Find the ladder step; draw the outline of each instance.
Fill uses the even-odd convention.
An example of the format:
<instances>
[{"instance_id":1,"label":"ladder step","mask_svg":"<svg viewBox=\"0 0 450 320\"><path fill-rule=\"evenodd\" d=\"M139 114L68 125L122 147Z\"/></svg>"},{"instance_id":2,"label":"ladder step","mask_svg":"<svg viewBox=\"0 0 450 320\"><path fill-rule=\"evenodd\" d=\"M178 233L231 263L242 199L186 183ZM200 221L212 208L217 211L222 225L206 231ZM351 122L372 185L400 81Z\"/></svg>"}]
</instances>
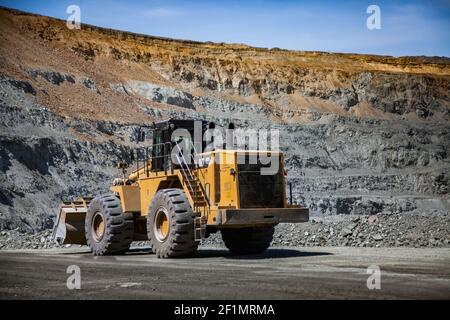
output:
<instances>
[{"instance_id":1,"label":"ladder step","mask_svg":"<svg viewBox=\"0 0 450 320\"><path fill-rule=\"evenodd\" d=\"M203 194L199 192L195 193L190 192L190 194L192 198L196 197L197 198L204 197L204 196Z\"/></svg>"},{"instance_id":2,"label":"ladder step","mask_svg":"<svg viewBox=\"0 0 450 320\"><path fill-rule=\"evenodd\" d=\"M204 239L205 239L206 232L206 228L207 220L205 217L198 217L194 219L194 237L196 241L201 241Z\"/></svg>"},{"instance_id":3,"label":"ladder step","mask_svg":"<svg viewBox=\"0 0 450 320\"><path fill-rule=\"evenodd\" d=\"M195 184L187 183L188 186L194 188L200 188L201 190L201 187L199 185Z\"/></svg>"},{"instance_id":4,"label":"ladder step","mask_svg":"<svg viewBox=\"0 0 450 320\"><path fill-rule=\"evenodd\" d=\"M176 155L179 161L180 159L181 170L180 170L184 180L184 184L186 184L191 197L194 202L194 210L196 210L196 207L206 207L208 203L202 187L201 183L198 178L198 172L193 171L199 168L198 163L195 162L196 154L194 156L190 155L187 155L189 160L194 159L194 164L188 164L185 157L179 147L177 143L176 145L178 148L179 154ZM199 217L195 219L195 236L196 240L204 239L205 235L206 225L207 222L205 217Z\"/></svg>"},{"instance_id":5,"label":"ladder step","mask_svg":"<svg viewBox=\"0 0 450 320\"><path fill-rule=\"evenodd\" d=\"M204 194L200 192L196 192L198 193L191 193L191 196L194 197L204 197Z\"/></svg>"}]
</instances>

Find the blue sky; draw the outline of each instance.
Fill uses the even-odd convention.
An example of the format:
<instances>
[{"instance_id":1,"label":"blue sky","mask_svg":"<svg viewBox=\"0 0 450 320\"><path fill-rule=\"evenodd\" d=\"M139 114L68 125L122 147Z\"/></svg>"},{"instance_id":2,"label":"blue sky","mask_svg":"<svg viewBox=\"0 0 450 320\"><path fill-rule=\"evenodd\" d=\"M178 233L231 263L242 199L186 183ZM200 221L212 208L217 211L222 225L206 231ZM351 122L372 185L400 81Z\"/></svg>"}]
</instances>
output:
<instances>
[{"instance_id":1,"label":"blue sky","mask_svg":"<svg viewBox=\"0 0 450 320\"><path fill-rule=\"evenodd\" d=\"M450 0L412 1L403 0L371 1L296 1L256 0L246 1L166 0L130 1L110 0L67 0L50 1L22 0L9 1L0 0L0 5L26 11L65 19L70 15L65 12L68 5L75 4L81 7L81 22L105 27L152 35L181 39L234 43L243 43L260 47L339 52L367 53L398 56L411 55L445 56L450 57ZM365 9L373 3L381 8L381 30L369 30L366 26L366 20L369 16Z\"/></svg>"}]
</instances>

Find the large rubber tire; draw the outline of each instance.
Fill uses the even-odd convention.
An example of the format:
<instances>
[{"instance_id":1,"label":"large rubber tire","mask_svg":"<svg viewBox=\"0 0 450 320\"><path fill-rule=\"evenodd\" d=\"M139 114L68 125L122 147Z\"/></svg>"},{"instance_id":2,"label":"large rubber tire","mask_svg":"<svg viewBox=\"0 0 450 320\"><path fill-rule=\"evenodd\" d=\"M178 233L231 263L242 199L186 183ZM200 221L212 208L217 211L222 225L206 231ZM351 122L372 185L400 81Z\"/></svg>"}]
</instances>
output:
<instances>
[{"instance_id":1,"label":"large rubber tire","mask_svg":"<svg viewBox=\"0 0 450 320\"><path fill-rule=\"evenodd\" d=\"M152 201L149 207L147 219L147 226L148 238L153 251L159 258L164 258L185 257L193 255L196 251L198 247L198 243L195 239L194 230L194 221L195 215L183 190L181 189L165 189L157 192ZM158 220L164 213L167 218L168 226L167 232L163 233L158 231Z\"/></svg>"},{"instance_id":2,"label":"large rubber tire","mask_svg":"<svg viewBox=\"0 0 450 320\"><path fill-rule=\"evenodd\" d=\"M259 254L264 252L269 247L271 242L273 238L274 230L274 226L268 227L237 228L223 229L221 230L222 238L226 246L233 255L254 254Z\"/></svg>"},{"instance_id":3,"label":"large rubber tire","mask_svg":"<svg viewBox=\"0 0 450 320\"><path fill-rule=\"evenodd\" d=\"M87 243L94 255L100 256L105 255L122 254L126 252L129 248L133 239L134 223L132 213L123 213L120 201L116 196L108 194L96 197L91 202L88 208L85 221L85 232ZM97 221L103 219L104 232L100 238L94 228Z\"/></svg>"}]
</instances>

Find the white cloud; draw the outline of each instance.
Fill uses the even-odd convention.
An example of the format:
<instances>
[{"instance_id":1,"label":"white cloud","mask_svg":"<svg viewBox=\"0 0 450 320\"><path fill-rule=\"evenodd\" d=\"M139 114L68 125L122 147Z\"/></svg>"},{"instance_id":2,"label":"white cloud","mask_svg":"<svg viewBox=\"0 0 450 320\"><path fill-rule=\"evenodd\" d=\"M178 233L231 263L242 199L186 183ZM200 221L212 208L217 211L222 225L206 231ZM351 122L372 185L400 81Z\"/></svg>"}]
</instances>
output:
<instances>
[{"instance_id":1,"label":"white cloud","mask_svg":"<svg viewBox=\"0 0 450 320\"><path fill-rule=\"evenodd\" d=\"M183 14L183 12L179 10L173 8L169 8L161 7L159 8L157 8L149 10L144 11L143 14L148 17L164 17L177 16Z\"/></svg>"}]
</instances>

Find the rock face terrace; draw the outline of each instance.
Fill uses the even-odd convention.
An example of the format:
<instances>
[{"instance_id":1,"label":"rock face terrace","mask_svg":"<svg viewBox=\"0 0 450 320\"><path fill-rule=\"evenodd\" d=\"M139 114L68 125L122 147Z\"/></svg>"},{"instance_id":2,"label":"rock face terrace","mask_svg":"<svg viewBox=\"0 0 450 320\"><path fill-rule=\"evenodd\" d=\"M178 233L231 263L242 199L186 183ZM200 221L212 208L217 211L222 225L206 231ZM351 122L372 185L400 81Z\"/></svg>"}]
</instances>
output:
<instances>
[{"instance_id":1,"label":"rock face terrace","mask_svg":"<svg viewBox=\"0 0 450 320\"><path fill-rule=\"evenodd\" d=\"M255 48L239 44L205 43L158 38L83 25L81 30L69 30L63 21L0 8L0 157L0 228L32 232L50 227L60 199L105 192L117 171L113 165L121 159L128 160L129 149L137 146L137 139L142 131L149 133L151 122L172 117L212 120L221 125L234 122L237 127L279 129L289 177L297 202L310 207L313 216L392 214L447 214L450 210L450 59L434 57L393 57Z\"/></svg>"}]
</instances>

